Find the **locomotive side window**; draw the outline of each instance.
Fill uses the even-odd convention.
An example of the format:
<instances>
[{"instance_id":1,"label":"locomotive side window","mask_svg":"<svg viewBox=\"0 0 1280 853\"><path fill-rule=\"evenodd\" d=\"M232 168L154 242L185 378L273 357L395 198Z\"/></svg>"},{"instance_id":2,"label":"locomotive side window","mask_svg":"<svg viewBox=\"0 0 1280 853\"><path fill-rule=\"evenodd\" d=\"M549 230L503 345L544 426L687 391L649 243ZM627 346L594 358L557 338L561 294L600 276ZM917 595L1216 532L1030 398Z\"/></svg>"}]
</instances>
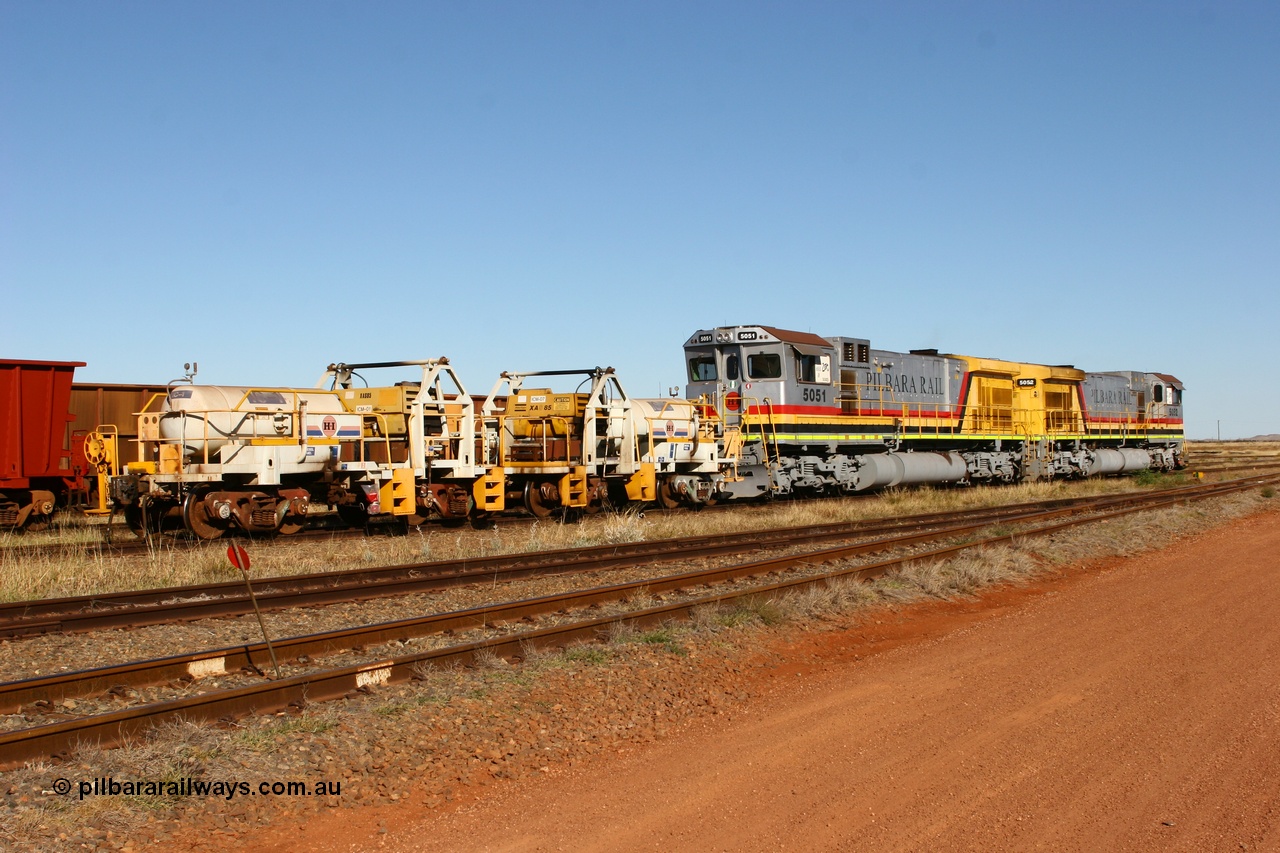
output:
<instances>
[{"instance_id":1,"label":"locomotive side window","mask_svg":"<svg viewBox=\"0 0 1280 853\"><path fill-rule=\"evenodd\" d=\"M737 354L727 356L725 363L726 379L732 381L739 379L739 358Z\"/></svg>"},{"instance_id":2,"label":"locomotive side window","mask_svg":"<svg viewBox=\"0 0 1280 853\"><path fill-rule=\"evenodd\" d=\"M716 361L714 354L703 354L692 357L689 361L689 375L691 381L713 381L717 379Z\"/></svg>"},{"instance_id":3,"label":"locomotive side window","mask_svg":"<svg viewBox=\"0 0 1280 853\"><path fill-rule=\"evenodd\" d=\"M797 378L800 382L829 384L831 380L831 364L829 355L811 355L798 353L796 358Z\"/></svg>"},{"instance_id":4,"label":"locomotive side window","mask_svg":"<svg viewBox=\"0 0 1280 853\"><path fill-rule=\"evenodd\" d=\"M748 356L748 374L751 379L772 379L781 378L782 372L781 355L777 353L755 353Z\"/></svg>"},{"instance_id":5,"label":"locomotive side window","mask_svg":"<svg viewBox=\"0 0 1280 853\"><path fill-rule=\"evenodd\" d=\"M1164 386L1156 383L1153 387L1153 401L1159 403L1164 401Z\"/></svg>"}]
</instances>

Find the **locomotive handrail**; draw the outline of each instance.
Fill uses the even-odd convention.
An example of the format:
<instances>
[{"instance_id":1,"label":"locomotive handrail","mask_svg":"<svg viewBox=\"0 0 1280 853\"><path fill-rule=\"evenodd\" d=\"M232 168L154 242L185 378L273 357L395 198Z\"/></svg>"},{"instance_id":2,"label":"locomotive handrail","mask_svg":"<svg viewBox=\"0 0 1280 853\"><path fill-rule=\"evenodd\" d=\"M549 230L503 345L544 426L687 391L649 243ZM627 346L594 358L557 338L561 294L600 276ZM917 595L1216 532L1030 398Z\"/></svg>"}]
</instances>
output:
<instances>
[{"instance_id":1,"label":"locomotive handrail","mask_svg":"<svg viewBox=\"0 0 1280 853\"><path fill-rule=\"evenodd\" d=\"M777 430L777 426L775 421L772 401L768 398L763 398L762 402L767 406L768 410L767 416L770 429L772 433L772 443L774 454L774 458L772 462L775 466L779 464L781 454L778 445ZM766 443L766 461L768 464L768 446Z\"/></svg>"},{"instance_id":2,"label":"locomotive handrail","mask_svg":"<svg viewBox=\"0 0 1280 853\"><path fill-rule=\"evenodd\" d=\"M853 411L846 413L857 416L871 416L871 407L865 403L875 402L877 413L883 413L886 402L902 406L907 404L897 399L896 390L890 385L866 383L848 383L838 382L834 383L836 390L836 401L843 408L844 403L852 403ZM848 388L853 390L852 396L847 395Z\"/></svg>"}]
</instances>

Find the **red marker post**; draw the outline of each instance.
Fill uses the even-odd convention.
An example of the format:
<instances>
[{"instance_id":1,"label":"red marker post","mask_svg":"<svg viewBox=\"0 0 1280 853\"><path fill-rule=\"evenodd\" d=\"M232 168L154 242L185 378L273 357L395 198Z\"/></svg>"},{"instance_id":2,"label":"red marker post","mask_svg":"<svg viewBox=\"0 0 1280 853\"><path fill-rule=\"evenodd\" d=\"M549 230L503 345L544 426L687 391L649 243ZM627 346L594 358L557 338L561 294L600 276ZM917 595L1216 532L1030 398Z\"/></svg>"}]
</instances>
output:
<instances>
[{"instance_id":1,"label":"red marker post","mask_svg":"<svg viewBox=\"0 0 1280 853\"><path fill-rule=\"evenodd\" d=\"M277 679L281 678L279 666L251 585L249 576L250 562L249 556L243 545L228 545L227 554L232 565L243 572L247 590L265 640L273 665Z\"/></svg>"}]
</instances>

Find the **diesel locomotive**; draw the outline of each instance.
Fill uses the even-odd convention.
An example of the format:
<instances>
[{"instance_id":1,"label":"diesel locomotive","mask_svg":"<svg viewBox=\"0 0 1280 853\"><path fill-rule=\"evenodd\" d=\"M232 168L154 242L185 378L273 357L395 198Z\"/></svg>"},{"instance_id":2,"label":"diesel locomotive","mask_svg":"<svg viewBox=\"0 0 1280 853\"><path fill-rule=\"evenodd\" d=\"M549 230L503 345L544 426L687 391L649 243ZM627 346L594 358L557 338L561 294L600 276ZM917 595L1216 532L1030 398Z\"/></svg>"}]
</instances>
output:
<instances>
[{"instance_id":1,"label":"diesel locomotive","mask_svg":"<svg viewBox=\"0 0 1280 853\"><path fill-rule=\"evenodd\" d=\"M873 349L868 338L822 336L766 326L727 326L695 332L684 345L690 399L697 399L705 417L712 423L727 467L720 494L737 498L799 494L848 493L903 484L1003 482L1180 468L1183 456L1182 383L1167 374L1131 372L1087 373L1069 365L1042 365L921 350L902 352Z\"/></svg>"},{"instance_id":2,"label":"diesel locomotive","mask_svg":"<svg viewBox=\"0 0 1280 853\"><path fill-rule=\"evenodd\" d=\"M699 330L683 345L688 382L684 399L633 399L611 368L502 374L487 396L471 396L447 359L330 365L314 389L199 385L192 372L156 393L138 415L133 461L121 465L122 450L94 455L105 494L108 468L112 503L139 535L180 529L210 540L231 531L286 535L302 529L315 504L329 507L348 525L478 521L514 508L539 516L585 513L631 504L702 506L715 501L851 493L906 484L970 484L1174 470L1183 465L1182 382L1169 374L1126 371L1088 373L1069 365L1045 365L922 350L876 350L865 337L828 337L755 324ZM20 471L16 460L0 486L0 524L48 517L58 499L52 485L68 481L61 435ZM25 420L35 426L48 410L64 411L70 364L57 366L67 380L25 403ZM411 379L370 384L366 377L385 368L414 371Z\"/></svg>"}]
</instances>

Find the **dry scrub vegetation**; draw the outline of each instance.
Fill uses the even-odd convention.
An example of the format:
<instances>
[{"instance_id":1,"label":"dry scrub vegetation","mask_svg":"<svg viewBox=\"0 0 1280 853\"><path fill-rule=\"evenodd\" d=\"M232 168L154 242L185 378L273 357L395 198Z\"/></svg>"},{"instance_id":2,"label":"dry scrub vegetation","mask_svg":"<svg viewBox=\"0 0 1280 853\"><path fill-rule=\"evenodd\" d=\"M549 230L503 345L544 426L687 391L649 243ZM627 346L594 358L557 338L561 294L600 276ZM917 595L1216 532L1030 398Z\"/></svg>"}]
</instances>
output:
<instances>
[{"instance_id":1,"label":"dry scrub vegetation","mask_svg":"<svg viewBox=\"0 0 1280 853\"><path fill-rule=\"evenodd\" d=\"M215 779L339 779L344 782L341 800L237 803L230 828L271 820L272 809L307 809L400 799L413 793L429 807L452 798L457 787L548 771L546 766L661 736L698 715L720 712L712 703L729 692L739 666L762 650L766 639L784 631L849 629L872 617L873 608L897 608L915 600L967 596L991 584L1023 583L1068 564L1149 550L1241 516L1280 509L1280 503L1254 491L1126 517L967 554L941 563L917 563L870 583L849 582L785 596L699 610L691 621L644 629L621 624L597 641L556 651L528 648L516 667L493 655L472 669L423 667L416 682L381 689L353 701L309 708L297 716L249 717L230 728L188 725L168 726L138 746L108 751L85 749L68 765L37 765L4 775L5 802L0 811L0 840L24 849L45 849L52 843L122 846L125 838L150 841L188 833L201 816L226 822L230 804L217 799L110 796L79 800L46 793L52 778ZM772 523L797 523L834 509L835 503L780 508ZM884 507L926 500L929 506L983 492L887 495ZM670 529L662 519L603 519L603 530ZM1044 496L1033 487L1018 497Z\"/></svg>"},{"instance_id":2,"label":"dry scrub vegetation","mask_svg":"<svg viewBox=\"0 0 1280 853\"><path fill-rule=\"evenodd\" d=\"M1224 456L1229 456L1244 461L1249 458L1274 459L1280 455L1280 442L1248 440L1222 441L1203 440L1187 442L1187 457L1196 464Z\"/></svg>"},{"instance_id":3,"label":"dry scrub vegetation","mask_svg":"<svg viewBox=\"0 0 1280 853\"><path fill-rule=\"evenodd\" d=\"M486 531L428 525L402 536L375 534L364 538L297 541L264 539L245 542L252 557L254 578L339 570L362 566L391 565L761 529L926 513L1038 500L1095 495L1185 484L1183 476L1155 476L1067 483L1033 483L1001 488L903 489L872 496L774 504L695 513L626 513L591 517L577 524L550 520L528 525L499 526ZM226 541L204 542L193 548L175 548L163 538L147 556L116 557L101 548L101 527L76 518L54 532L0 535L0 602L237 580L239 576L226 559ZM13 545L53 543L76 545L79 552L52 556L20 552ZM121 527L113 533L118 538L131 536Z\"/></svg>"}]
</instances>

